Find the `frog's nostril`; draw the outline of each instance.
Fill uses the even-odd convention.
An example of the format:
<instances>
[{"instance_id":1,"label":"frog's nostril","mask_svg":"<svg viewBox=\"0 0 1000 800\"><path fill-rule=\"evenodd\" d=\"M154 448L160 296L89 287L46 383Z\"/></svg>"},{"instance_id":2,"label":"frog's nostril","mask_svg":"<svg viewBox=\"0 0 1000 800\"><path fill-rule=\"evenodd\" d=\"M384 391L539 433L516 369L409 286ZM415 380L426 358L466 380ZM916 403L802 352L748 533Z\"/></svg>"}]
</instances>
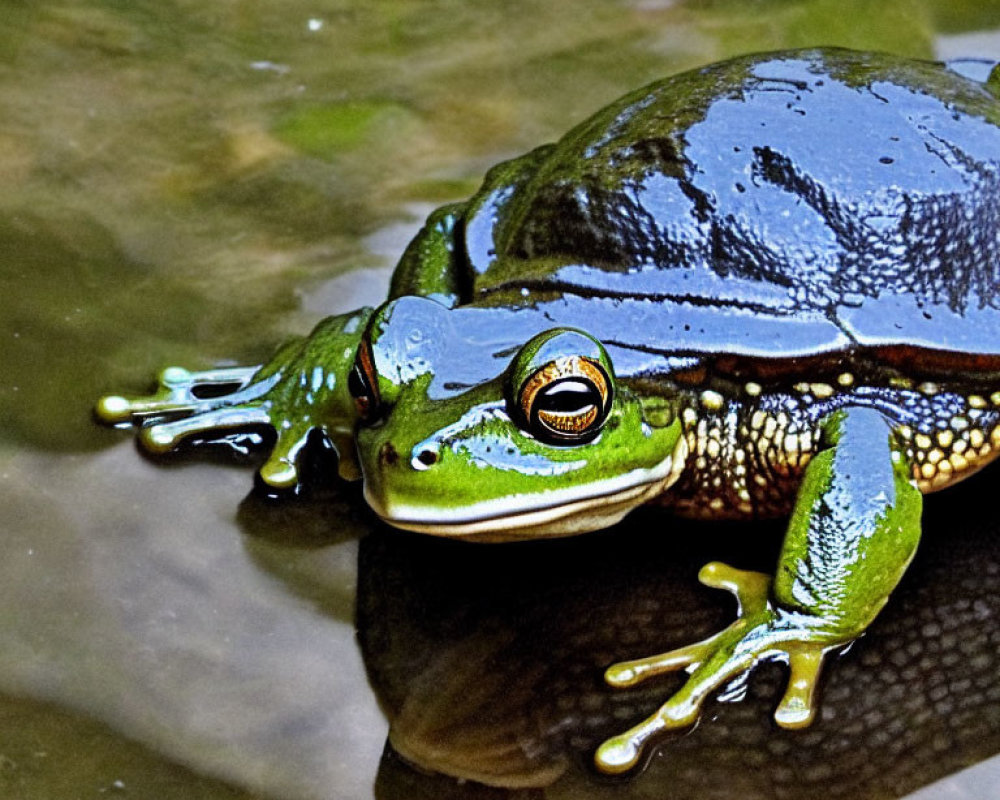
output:
<instances>
[{"instance_id":1,"label":"frog's nostril","mask_svg":"<svg viewBox=\"0 0 1000 800\"><path fill-rule=\"evenodd\" d=\"M379 460L382 466L391 466L396 464L398 460L398 453L392 444L388 442L379 449Z\"/></svg>"},{"instance_id":2,"label":"frog's nostril","mask_svg":"<svg viewBox=\"0 0 1000 800\"><path fill-rule=\"evenodd\" d=\"M424 443L414 448L411 464L414 469L421 470L425 470L439 461L439 445L436 443Z\"/></svg>"}]
</instances>

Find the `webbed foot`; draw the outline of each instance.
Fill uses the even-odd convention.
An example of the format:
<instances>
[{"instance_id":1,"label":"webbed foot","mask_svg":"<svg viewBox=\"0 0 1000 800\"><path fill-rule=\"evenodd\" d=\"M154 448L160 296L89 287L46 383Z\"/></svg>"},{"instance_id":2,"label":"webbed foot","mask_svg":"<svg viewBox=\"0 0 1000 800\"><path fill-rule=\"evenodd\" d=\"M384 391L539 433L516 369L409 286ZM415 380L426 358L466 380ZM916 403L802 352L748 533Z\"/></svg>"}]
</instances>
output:
<instances>
[{"instance_id":1,"label":"webbed foot","mask_svg":"<svg viewBox=\"0 0 1000 800\"><path fill-rule=\"evenodd\" d=\"M360 477L353 446L353 429L358 413L346 383L358 345L371 309L362 309L356 312L326 319L306 338L282 347L266 365L191 372L181 367L170 367L160 372L158 389L151 395L138 397L104 396L94 410L100 421L114 425L130 423L138 427L138 438L144 449L159 455L176 449L181 442L199 434L218 439L228 433L258 427L271 427L276 435L270 454L258 473L265 485L281 491L300 486L299 458L311 438L319 435L338 451L340 476L350 480Z\"/></svg>"},{"instance_id":2,"label":"webbed foot","mask_svg":"<svg viewBox=\"0 0 1000 800\"><path fill-rule=\"evenodd\" d=\"M620 774L636 766L648 741L668 731L685 729L696 722L703 703L710 694L765 659L787 660L790 670L787 690L774 715L778 724L787 728L806 727L813 721L816 709L815 693L824 653L844 641L831 641L830 635L822 632L815 617L785 612L775 607L769 598L771 578L765 574L738 570L713 561L701 569L699 579L704 585L728 590L736 596L739 604L738 619L723 631L700 642L656 656L614 664L605 673L606 680L612 687L625 688L662 673L688 669L690 676L682 687L654 714L631 729L604 742L595 753L596 766L606 774Z\"/></svg>"}]
</instances>

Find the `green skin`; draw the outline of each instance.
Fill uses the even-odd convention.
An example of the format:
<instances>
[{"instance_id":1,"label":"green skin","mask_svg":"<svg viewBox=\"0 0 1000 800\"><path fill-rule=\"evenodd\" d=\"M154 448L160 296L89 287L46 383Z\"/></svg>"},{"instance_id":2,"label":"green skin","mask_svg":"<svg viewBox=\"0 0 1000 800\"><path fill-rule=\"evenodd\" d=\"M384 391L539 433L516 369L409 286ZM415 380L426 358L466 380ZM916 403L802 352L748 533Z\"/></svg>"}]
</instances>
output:
<instances>
[{"instance_id":1,"label":"green skin","mask_svg":"<svg viewBox=\"0 0 1000 800\"><path fill-rule=\"evenodd\" d=\"M310 437L323 437L339 452L341 477L357 478L359 461L369 503L389 524L435 534L491 541L567 534L606 527L634 507L666 491L686 466L681 397L643 396L640 389L619 380L599 435L580 443L546 444L509 411L513 389L564 345L590 341L591 352L613 378L613 365L601 344L581 333L560 329L535 335L493 379L446 398L430 396L430 380L442 366L430 358L404 360L394 346L379 347L393 333L392 316L407 303L432 303L443 314L457 296L451 233L460 205L437 211L404 255L392 283L392 299L376 311L365 309L323 321L309 337L284 347L265 367L192 373L174 368L163 373L160 393L146 398L105 397L98 406L98 416L110 423L138 422L144 446L163 453L191 435L268 425L278 434L270 456L259 472L264 483L281 490L299 485L298 459ZM821 445L803 472L775 577L741 572L713 562L701 572L703 583L732 591L740 602L739 620L715 637L679 650L610 667L606 677L612 686L628 686L662 672L688 668L691 676L654 716L600 746L594 759L601 771L620 774L636 766L649 739L693 723L708 695L764 659L783 659L791 665L788 689L774 716L786 727L808 726L816 714L814 694L823 655L856 639L877 615L913 556L920 534L921 492L910 482L910 465L888 419L872 408L846 407L821 420ZM378 424L365 425L347 384L359 347L366 337L372 349L380 399ZM230 388L231 392L199 399L199 387Z\"/></svg>"}]
</instances>

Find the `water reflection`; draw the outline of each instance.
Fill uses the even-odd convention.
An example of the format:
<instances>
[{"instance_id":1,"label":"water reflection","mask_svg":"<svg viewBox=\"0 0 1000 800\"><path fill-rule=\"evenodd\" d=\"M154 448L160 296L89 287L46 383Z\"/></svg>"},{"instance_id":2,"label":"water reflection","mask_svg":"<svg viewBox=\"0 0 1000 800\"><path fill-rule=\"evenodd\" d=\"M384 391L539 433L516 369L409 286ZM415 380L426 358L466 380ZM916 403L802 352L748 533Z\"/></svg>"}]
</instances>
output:
<instances>
[{"instance_id":1,"label":"water reflection","mask_svg":"<svg viewBox=\"0 0 1000 800\"><path fill-rule=\"evenodd\" d=\"M1000 613L1000 553L993 510L980 484L954 491L947 502L929 502L923 548L899 590L867 635L830 666L825 677L821 718L809 731L780 730L769 719L783 689L784 667L760 666L745 685L730 687L726 695L741 702L713 703L695 730L662 743L642 774L624 782L601 779L588 762L597 743L649 713L680 685L678 675L629 692L613 692L600 684L601 669L618 658L668 649L719 630L733 615L732 601L693 582L700 564L721 557L744 568L765 569L774 561L780 526L722 528L678 522L652 512L636 514L619 527L584 540L511 545L501 551L381 531L362 541L358 598L359 636L372 681L392 721L391 740L398 753L417 766L509 789L536 788L538 797L693 797L796 798L812 796L894 798L1000 750L1000 634L994 622ZM397 755L384 757L379 782L381 800L413 796L418 778ZM426 779L427 797L444 790L441 777ZM949 513L957 506L964 508L962 529L957 532ZM522 793L483 790L483 797L522 797Z\"/></svg>"}]
</instances>

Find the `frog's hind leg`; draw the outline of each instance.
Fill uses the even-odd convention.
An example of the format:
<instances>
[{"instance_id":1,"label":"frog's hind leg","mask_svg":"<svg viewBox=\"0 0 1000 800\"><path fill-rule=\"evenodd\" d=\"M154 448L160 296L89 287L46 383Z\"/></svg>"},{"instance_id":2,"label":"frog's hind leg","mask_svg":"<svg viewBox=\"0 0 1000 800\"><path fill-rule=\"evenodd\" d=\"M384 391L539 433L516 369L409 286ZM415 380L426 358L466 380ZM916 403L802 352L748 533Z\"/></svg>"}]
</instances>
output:
<instances>
[{"instance_id":1,"label":"frog's hind leg","mask_svg":"<svg viewBox=\"0 0 1000 800\"><path fill-rule=\"evenodd\" d=\"M774 577L735 570L718 564L709 564L699 576L705 584L732 591L740 604L738 619L722 632L695 644L654 657L613 665L606 674L609 684L623 688L664 672L686 669L691 673L682 687L656 713L630 730L605 742L594 755L598 768L607 773L620 773L635 767L648 740L662 733L692 725L710 694L763 660L783 660L791 667L787 690L775 713L775 720L784 727L797 728L810 724L816 715L815 694L824 654L856 639L881 610L914 554L920 533L921 493L909 480L909 466L894 433L880 412L867 408L850 408L831 415L823 425L822 448L807 465Z\"/></svg>"}]
</instances>

